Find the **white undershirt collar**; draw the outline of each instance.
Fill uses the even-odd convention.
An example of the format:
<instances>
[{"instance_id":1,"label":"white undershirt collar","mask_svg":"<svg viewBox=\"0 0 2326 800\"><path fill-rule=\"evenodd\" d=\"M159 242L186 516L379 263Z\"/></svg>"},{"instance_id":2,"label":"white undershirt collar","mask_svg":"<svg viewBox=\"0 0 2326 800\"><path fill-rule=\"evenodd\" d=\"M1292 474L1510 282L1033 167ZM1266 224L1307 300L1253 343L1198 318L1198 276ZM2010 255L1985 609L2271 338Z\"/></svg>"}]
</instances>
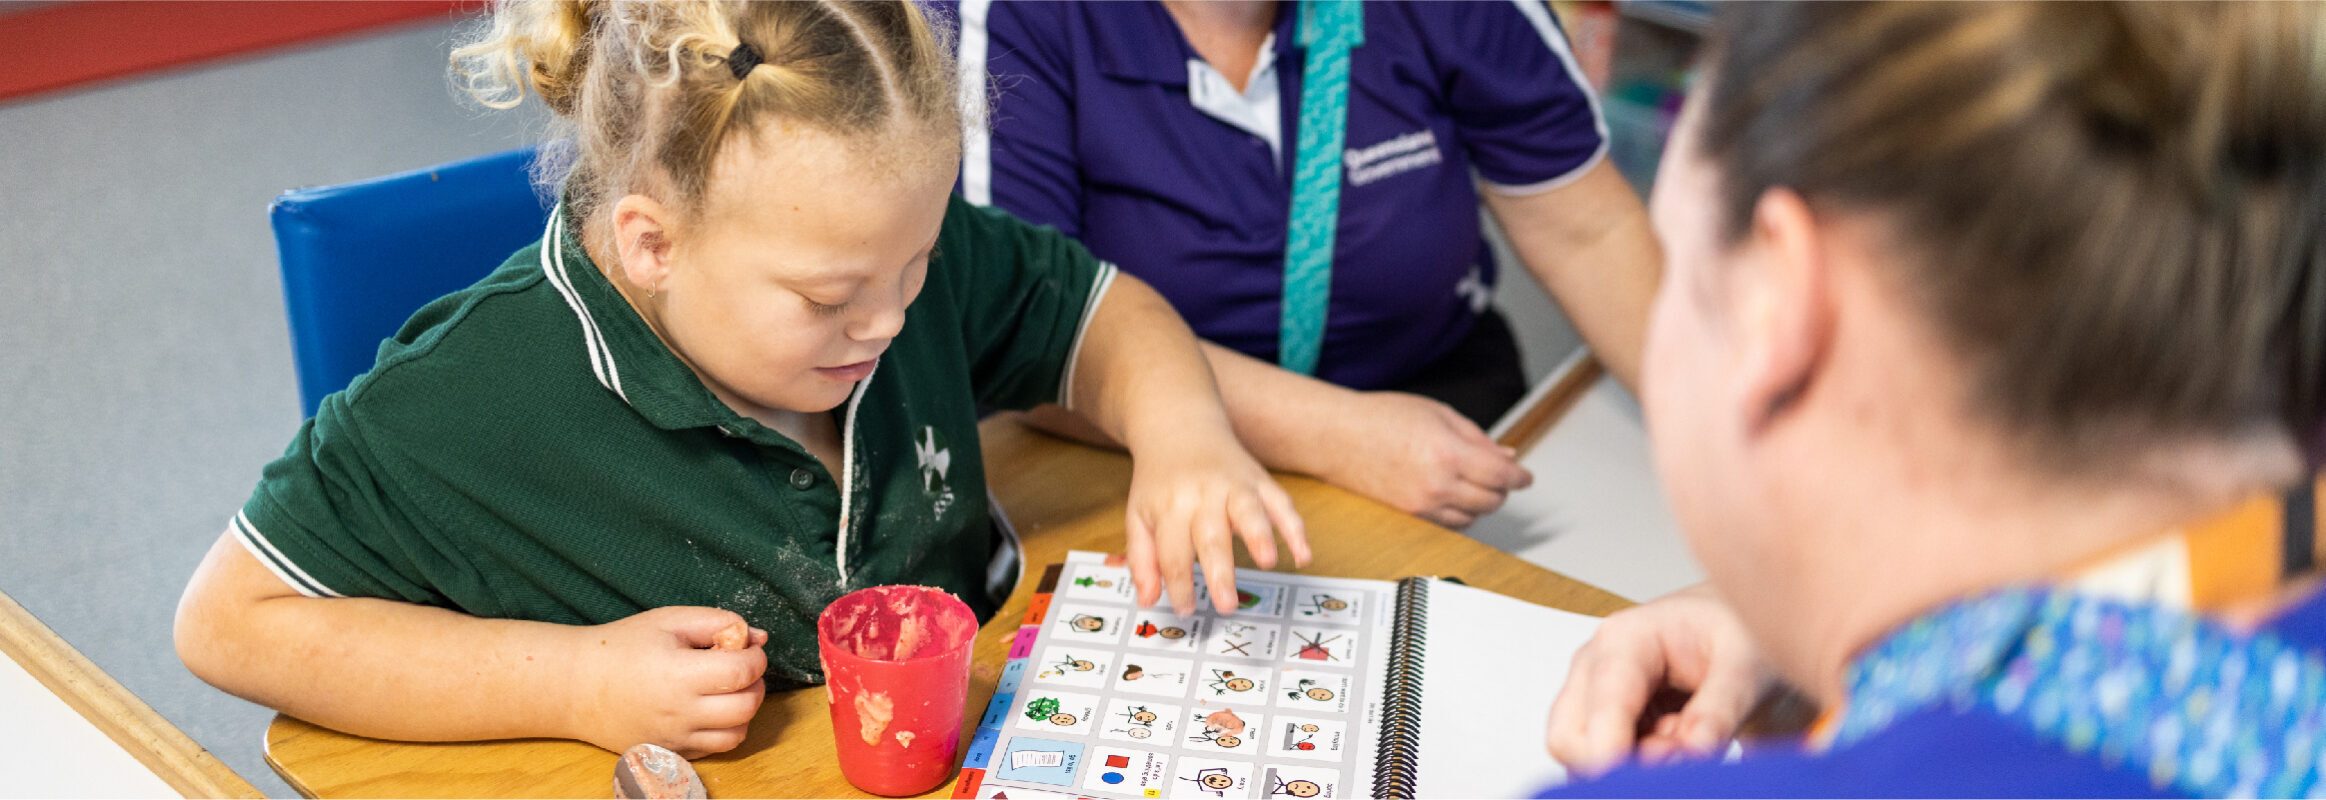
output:
<instances>
[{"instance_id":1,"label":"white undershirt collar","mask_svg":"<svg viewBox=\"0 0 2326 800\"><path fill-rule=\"evenodd\" d=\"M1188 63L1189 100L1194 107L1211 117L1262 139L1269 145L1272 156L1281 170L1282 165L1280 89L1276 73L1274 34L1270 33L1261 45L1258 60L1240 93L1220 71L1200 58L1189 58Z\"/></svg>"}]
</instances>

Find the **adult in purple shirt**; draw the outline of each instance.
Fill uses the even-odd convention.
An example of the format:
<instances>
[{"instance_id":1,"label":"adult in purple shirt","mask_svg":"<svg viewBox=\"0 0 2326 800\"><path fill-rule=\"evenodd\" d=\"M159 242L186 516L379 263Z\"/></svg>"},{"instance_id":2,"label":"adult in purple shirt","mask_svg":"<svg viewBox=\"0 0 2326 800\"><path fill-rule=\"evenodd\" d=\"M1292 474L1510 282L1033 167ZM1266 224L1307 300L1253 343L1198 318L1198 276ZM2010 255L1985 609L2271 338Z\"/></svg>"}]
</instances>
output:
<instances>
[{"instance_id":1,"label":"adult in purple shirt","mask_svg":"<svg viewBox=\"0 0 2326 800\"><path fill-rule=\"evenodd\" d=\"M1287 237L1307 49L1298 43L1298 4L1274 2L1010 3L970 0L960 8L964 86L991 88L991 129L967 141L961 191L971 202L994 205L1077 237L1100 256L1158 287L1204 339L1237 430L1270 466L1312 474L1446 525L1466 525L1531 478L1482 431L1526 390L1511 330L1487 304L1500 270L1481 233L1481 202L1507 233L1519 259L1554 295L1616 377L1630 384L1660 258L1637 198L1606 159L1605 124L1546 5L1530 1L1457 4L1365 3L1363 40L1352 52L1329 304L1315 379L1277 368ZM1062 432L1083 434L1061 418L1037 416Z\"/></svg>"}]
</instances>

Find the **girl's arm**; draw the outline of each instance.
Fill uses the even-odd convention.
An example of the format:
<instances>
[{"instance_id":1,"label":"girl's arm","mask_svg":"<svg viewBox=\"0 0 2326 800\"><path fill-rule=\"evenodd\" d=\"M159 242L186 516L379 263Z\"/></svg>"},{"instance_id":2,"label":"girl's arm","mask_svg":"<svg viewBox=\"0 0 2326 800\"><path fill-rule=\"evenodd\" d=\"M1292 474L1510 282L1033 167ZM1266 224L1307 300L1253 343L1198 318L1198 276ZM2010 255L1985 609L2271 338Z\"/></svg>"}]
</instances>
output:
<instances>
[{"instance_id":1,"label":"girl's arm","mask_svg":"<svg viewBox=\"0 0 2326 800\"><path fill-rule=\"evenodd\" d=\"M1159 294L1133 276L1118 273L1086 328L1072 368L1067 406L1129 450L1135 462L1127 518L1127 550L1141 606L1150 604L1166 589L1176 612L1185 614L1194 610L1193 569L1200 563L1214 607L1224 614L1235 610L1234 540L1240 538L1258 566L1272 569L1277 559L1273 537L1281 536L1296 564L1305 566L1310 556L1301 521L1289 498L1240 443L1221 403L1218 387L1192 332Z\"/></svg>"},{"instance_id":2,"label":"girl's arm","mask_svg":"<svg viewBox=\"0 0 2326 800\"><path fill-rule=\"evenodd\" d=\"M659 744L691 757L728 750L740 743L764 695L765 633L753 630L751 648L710 650L714 633L742 619L720 609L677 607L656 609L608 624L589 627L479 618L446 609L374 598L314 598L296 592L269 572L228 533L218 539L197 569L178 607L174 636L179 656L197 676L229 693L327 727L375 738L422 741L547 737L581 739L617 752L644 741Z\"/></svg>"},{"instance_id":3,"label":"girl's arm","mask_svg":"<svg viewBox=\"0 0 2326 800\"><path fill-rule=\"evenodd\" d=\"M1512 455L1473 423L1438 400L1392 391L1358 391L1286 370L1207 340L1200 345L1219 384L1224 406L1239 438L1259 461L1270 468L1310 475L1449 528L1462 528L1500 507L1509 492L1531 485L1532 477ZM1029 414L1029 422L1049 432L1102 446L1120 446L1081 418L1054 406L1041 406Z\"/></svg>"}]
</instances>

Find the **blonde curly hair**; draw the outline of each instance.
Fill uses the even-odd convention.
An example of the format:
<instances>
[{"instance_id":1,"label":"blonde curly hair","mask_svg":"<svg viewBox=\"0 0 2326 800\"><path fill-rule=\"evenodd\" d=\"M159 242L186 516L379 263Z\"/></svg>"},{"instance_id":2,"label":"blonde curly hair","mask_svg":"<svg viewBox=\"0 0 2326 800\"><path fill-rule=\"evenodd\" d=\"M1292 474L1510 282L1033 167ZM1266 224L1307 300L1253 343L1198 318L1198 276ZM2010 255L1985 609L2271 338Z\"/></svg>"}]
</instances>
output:
<instances>
[{"instance_id":1,"label":"blonde curly hair","mask_svg":"<svg viewBox=\"0 0 2326 800\"><path fill-rule=\"evenodd\" d=\"M611 198L645 193L688 212L700 212L716 156L730 140L797 126L834 135L889 164L901 157L957 161L963 115L948 28L913 3L846 0L755 2L749 0L505 0L451 52L454 83L482 105L505 110L536 94L555 114L561 129L535 169L543 184L561 183L565 202L584 220Z\"/></svg>"}]
</instances>

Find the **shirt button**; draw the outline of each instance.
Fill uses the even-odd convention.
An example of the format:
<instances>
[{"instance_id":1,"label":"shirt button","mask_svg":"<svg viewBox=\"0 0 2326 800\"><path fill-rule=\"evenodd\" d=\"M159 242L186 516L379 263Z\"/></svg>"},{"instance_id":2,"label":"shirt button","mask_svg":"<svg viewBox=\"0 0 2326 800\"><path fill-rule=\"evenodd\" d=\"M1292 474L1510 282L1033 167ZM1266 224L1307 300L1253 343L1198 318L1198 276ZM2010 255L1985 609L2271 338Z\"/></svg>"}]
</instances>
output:
<instances>
[{"instance_id":1,"label":"shirt button","mask_svg":"<svg viewBox=\"0 0 2326 800\"><path fill-rule=\"evenodd\" d=\"M797 468L790 475L789 482L796 489L806 489L813 485L815 479L813 473L803 468Z\"/></svg>"}]
</instances>

